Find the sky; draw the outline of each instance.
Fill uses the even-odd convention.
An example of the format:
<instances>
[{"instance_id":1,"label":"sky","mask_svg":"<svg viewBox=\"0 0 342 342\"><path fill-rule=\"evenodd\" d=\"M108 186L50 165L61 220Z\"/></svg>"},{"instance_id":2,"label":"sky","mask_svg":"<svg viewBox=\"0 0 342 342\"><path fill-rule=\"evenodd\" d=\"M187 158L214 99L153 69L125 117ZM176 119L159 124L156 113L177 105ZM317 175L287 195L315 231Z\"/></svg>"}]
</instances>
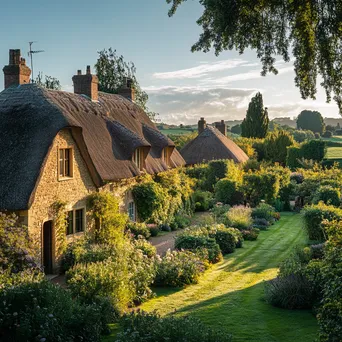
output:
<instances>
[{"instance_id":1,"label":"sky","mask_svg":"<svg viewBox=\"0 0 342 342\"><path fill-rule=\"evenodd\" d=\"M34 67L35 75L39 71L46 75L57 77L61 82L63 90L74 91L71 79L78 69L85 69L87 65L95 65L98 51L111 47L124 56L126 61L133 61L137 69L137 78L141 86L149 95L148 107L159 114L159 121L174 124L192 124L197 122L200 117L205 117L208 122L223 120L241 120L245 116L249 101L256 92L261 91L270 117L295 117L304 109L319 110L324 117L339 117L337 105L333 102L326 104L324 90L318 86L317 100L302 100L294 82L293 62L284 63L279 56L277 60L279 75L260 76L261 66L254 51L248 50L242 56L234 51L225 51L217 57L213 51L207 53L190 51L192 44L196 42L201 30L196 21L204 10L197 0L185 2L179 9L174 17L169 18L167 14L169 7L165 0L67 0L52 1L32 0L28 1L18 0L6 3L0 13L0 66L8 65L8 50L19 48L29 64L27 54L29 41L36 41L32 49L45 51L34 56ZM3 88L3 74L0 72L0 92Z\"/></svg>"}]
</instances>

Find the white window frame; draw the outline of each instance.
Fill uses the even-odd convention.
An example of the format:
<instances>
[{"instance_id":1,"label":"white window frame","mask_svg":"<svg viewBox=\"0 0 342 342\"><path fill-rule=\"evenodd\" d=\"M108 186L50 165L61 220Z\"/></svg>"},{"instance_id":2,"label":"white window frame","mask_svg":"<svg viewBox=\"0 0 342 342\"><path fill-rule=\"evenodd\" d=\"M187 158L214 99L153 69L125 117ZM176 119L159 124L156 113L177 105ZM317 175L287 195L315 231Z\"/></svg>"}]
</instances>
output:
<instances>
[{"instance_id":1,"label":"white window frame","mask_svg":"<svg viewBox=\"0 0 342 342\"><path fill-rule=\"evenodd\" d=\"M140 171L142 168L142 152L140 148L138 148L134 151L132 159L135 164L138 168Z\"/></svg>"},{"instance_id":2,"label":"white window frame","mask_svg":"<svg viewBox=\"0 0 342 342\"><path fill-rule=\"evenodd\" d=\"M73 173L74 169L73 165L74 157L74 152L72 147L60 147L62 148L58 148L58 179L61 180L65 180L73 178ZM65 152L67 149L69 152L68 164L69 168L69 174L65 174L65 164L66 166ZM61 164L63 165L63 169L61 168Z\"/></svg>"},{"instance_id":3,"label":"white window frame","mask_svg":"<svg viewBox=\"0 0 342 342\"><path fill-rule=\"evenodd\" d=\"M130 220L134 222L136 221L136 210L134 201L132 201L128 203L127 210L128 215Z\"/></svg>"}]
</instances>

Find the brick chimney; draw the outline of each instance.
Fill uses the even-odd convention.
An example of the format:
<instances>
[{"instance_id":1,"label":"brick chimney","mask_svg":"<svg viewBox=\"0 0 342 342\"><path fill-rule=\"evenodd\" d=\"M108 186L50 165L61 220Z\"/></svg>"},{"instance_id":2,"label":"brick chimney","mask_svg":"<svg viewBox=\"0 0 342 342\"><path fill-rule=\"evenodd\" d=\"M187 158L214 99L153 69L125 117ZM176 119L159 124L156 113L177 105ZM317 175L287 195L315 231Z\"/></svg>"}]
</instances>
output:
<instances>
[{"instance_id":1,"label":"brick chimney","mask_svg":"<svg viewBox=\"0 0 342 342\"><path fill-rule=\"evenodd\" d=\"M216 129L217 129L224 135L228 134L227 133L227 128L225 123L224 120L221 120L221 122L216 122L215 125Z\"/></svg>"},{"instance_id":2,"label":"brick chimney","mask_svg":"<svg viewBox=\"0 0 342 342\"><path fill-rule=\"evenodd\" d=\"M204 130L207 127L206 122L203 117L198 121L198 134L201 134Z\"/></svg>"},{"instance_id":3,"label":"brick chimney","mask_svg":"<svg viewBox=\"0 0 342 342\"><path fill-rule=\"evenodd\" d=\"M123 86L119 89L118 94L124 97L133 102L135 101L135 91L133 85L133 81L131 78L125 77L124 76L124 81Z\"/></svg>"},{"instance_id":4,"label":"brick chimney","mask_svg":"<svg viewBox=\"0 0 342 342\"><path fill-rule=\"evenodd\" d=\"M74 93L77 94L84 95L88 97L93 101L98 101L98 78L96 75L92 75L91 72L90 66L87 66L86 72L87 73L83 75L81 70L78 70L76 75L72 78L74 85Z\"/></svg>"},{"instance_id":5,"label":"brick chimney","mask_svg":"<svg viewBox=\"0 0 342 342\"><path fill-rule=\"evenodd\" d=\"M31 72L30 68L26 66L26 62L25 59L21 58L21 54L20 49L10 49L9 52L9 64L3 68L4 76L4 83L5 89L11 86L17 86L22 84L26 84L30 83L30 78Z\"/></svg>"}]
</instances>

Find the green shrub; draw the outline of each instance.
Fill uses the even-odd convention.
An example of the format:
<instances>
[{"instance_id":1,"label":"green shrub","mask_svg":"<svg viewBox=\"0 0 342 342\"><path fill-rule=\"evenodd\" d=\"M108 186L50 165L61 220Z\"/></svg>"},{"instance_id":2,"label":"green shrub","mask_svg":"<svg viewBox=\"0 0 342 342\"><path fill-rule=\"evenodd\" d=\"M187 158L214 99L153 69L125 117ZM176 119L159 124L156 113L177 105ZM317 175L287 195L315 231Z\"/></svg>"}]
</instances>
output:
<instances>
[{"instance_id":1,"label":"green shrub","mask_svg":"<svg viewBox=\"0 0 342 342\"><path fill-rule=\"evenodd\" d=\"M150 258L151 258L157 255L156 247L144 239L137 239L132 242L135 248L136 249L141 250L143 254L144 255Z\"/></svg>"},{"instance_id":2,"label":"green shrub","mask_svg":"<svg viewBox=\"0 0 342 342\"><path fill-rule=\"evenodd\" d=\"M190 167L185 168L185 174L191 178L198 180L204 178L206 175L208 167L208 164L201 164Z\"/></svg>"},{"instance_id":3,"label":"green shrub","mask_svg":"<svg viewBox=\"0 0 342 342\"><path fill-rule=\"evenodd\" d=\"M326 144L324 141L320 140L310 140L309 142L305 143L301 146L302 153L302 157L306 159L311 160L318 162L322 161L326 153Z\"/></svg>"},{"instance_id":4,"label":"green shrub","mask_svg":"<svg viewBox=\"0 0 342 342\"><path fill-rule=\"evenodd\" d=\"M278 196L280 183L279 182L279 177L275 173L265 170L261 170L263 171L253 173L243 174L243 180L242 189L245 195L246 200L253 206L255 206L259 204L261 200L265 200L267 203L272 204Z\"/></svg>"},{"instance_id":5,"label":"green shrub","mask_svg":"<svg viewBox=\"0 0 342 342\"><path fill-rule=\"evenodd\" d=\"M282 277L278 277L268 282L265 287L266 297L267 301L274 306L289 309L307 309L312 307L313 299L313 290L309 281L304 276L297 274L293 274L288 276Z\"/></svg>"},{"instance_id":6,"label":"green shrub","mask_svg":"<svg viewBox=\"0 0 342 342\"><path fill-rule=\"evenodd\" d=\"M326 235L322 225L322 222L325 220L331 221L336 220L342 220L342 210L333 206L329 206L322 203L317 204L319 205L313 205L305 207L303 211L304 227L308 235L309 239L313 240L322 241L326 241Z\"/></svg>"},{"instance_id":7,"label":"green shrub","mask_svg":"<svg viewBox=\"0 0 342 342\"><path fill-rule=\"evenodd\" d=\"M272 161L273 163L276 162L284 165L286 163L287 153L287 147L294 145L294 140L292 136L289 132L285 131L278 131L278 130L268 134L268 135L264 142L265 146L266 155L266 159Z\"/></svg>"},{"instance_id":8,"label":"green shrub","mask_svg":"<svg viewBox=\"0 0 342 342\"><path fill-rule=\"evenodd\" d=\"M145 237L143 238L148 239L151 235L150 229L149 229L145 223L129 222L126 226L126 230L127 230L136 238L138 238L140 236Z\"/></svg>"},{"instance_id":9,"label":"green shrub","mask_svg":"<svg viewBox=\"0 0 342 342\"><path fill-rule=\"evenodd\" d=\"M7 288L0 292L0 337L1 341L50 341L55 342L64 341L68 342L77 341L86 341L90 342L101 341L101 333L108 333L108 323L112 322L114 318L114 312L109 302L104 299L100 300L92 299L90 304L83 304L80 300L72 298L70 293L59 286L54 285L47 281L37 283L23 284L15 287Z\"/></svg>"},{"instance_id":10,"label":"green shrub","mask_svg":"<svg viewBox=\"0 0 342 342\"><path fill-rule=\"evenodd\" d=\"M322 201L326 204L331 205L338 207L340 206L341 202L341 193L339 189L338 188L334 188L328 185L324 185L326 186L320 186L316 192L314 196L312 201L314 204L318 204L321 200Z\"/></svg>"},{"instance_id":11,"label":"green shrub","mask_svg":"<svg viewBox=\"0 0 342 342\"><path fill-rule=\"evenodd\" d=\"M232 340L231 335L221 331L216 331L209 328L197 319L190 316L180 317L179 318L174 316L161 317L155 313L146 313L142 311L137 311L123 317L121 323L123 331L118 333L115 342L162 342L166 341L193 342L229 342Z\"/></svg>"},{"instance_id":12,"label":"green shrub","mask_svg":"<svg viewBox=\"0 0 342 342\"><path fill-rule=\"evenodd\" d=\"M159 227L158 225L154 224L147 224L147 228L148 227L150 231L151 237L155 237L158 236L159 232L160 232Z\"/></svg>"},{"instance_id":13,"label":"green shrub","mask_svg":"<svg viewBox=\"0 0 342 342\"><path fill-rule=\"evenodd\" d=\"M269 223L273 223L274 219L275 210L272 206L265 203L262 203L252 210L252 218L257 219L264 219L268 221Z\"/></svg>"},{"instance_id":14,"label":"green shrub","mask_svg":"<svg viewBox=\"0 0 342 342\"><path fill-rule=\"evenodd\" d=\"M95 220L95 224L94 228L91 233L92 240L98 243L115 244L122 235L128 219L127 215L120 213L118 200L111 193L105 192L96 192L88 197L87 206L89 210L90 214Z\"/></svg>"},{"instance_id":15,"label":"green shrub","mask_svg":"<svg viewBox=\"0 0 342 342\"><path fill-rule=\"evenodd\" d=\"M178 228L182 229L190 225L191 221L189 217L182 215L176 215L174 219L176 224L177 224Z\"/></svg>"},{"instance_id":16,"label":"green shrub","mask_svg":"<svg viewBox=\"0 0 342 342\"><path fill-rule=\"evenodd\" d=\"M322 134L322 137L326 138L330 138L334 135L333 134L331 131L327 130Z\"/></svg>"},{"instance_id":17,"label":"green shrub","mask_svg":"<svg viewBox=\"0 0 342 342\"><path fill-rule=\"evenodd\" d=\"M243 194L239 191L238 190L238 186L236 181L234 181L227 179L220 179L216 184L214 188L215 198L217 202L221 202L225 204L231 204L229 205L239 204L243 202Z\"/></svg>"},{"instance_id":18,"label":"green shrub","mask_svg":"<svg viewBox=\"0 0 342 342\"><path fill-rule=\"evenodd\" d=\"M260 232L261 231L257 228L250 228L252 229L247 229L241 230L242 236L243 234L243 239L247 241L253 241L257 240L258 236Z\"/></svg>"},{"instance_id":19,"label":"green shrub","mask_svg":"<svg viewBox=\"0 0 342 342\"><path fill-rule=\"evenodd\" d=\"M222 205L222 203L216 203L210 211L211 211L211 215L213 218L215 222L229 225L228 221L227 223L227 219L226 215L230 208L230 206L228 205Z\"/></svg>"},{"instance_id":20,"label":"green shrub","mask_svg":"<svg viewBox=\"0 0 342 342\"><path fill-rule=\"evenodd\" d=\"M13 286L23 283L40 281L43 277L42 271L38 264L36 251L33 240L29 236L27 227L26 227L18 222L18 218L14 215L8 215L0 213L0 289L8 285Z\"/></svg>"},{"instance_id":21,"label":"green shrub","mask_svg":"<svg viewBox=\"0 0 342 342\"><path fill-rule=\"evenodd\" d=\"M241 242L240 240L241 238L239 234L241 234L240 232L233 228L227 228L223 225L218 225L211 227L209 231L209 236L214 238L216 242L219 246L221 251L223 255L227 254L232 253L234 252L237 245Z\"/></svg>"},{"instance_id":22,"label":"green shrub","mask_svg":"<svg viewBox=\"0 0 342 342\"><path fill-rule=\"evenodd\" d=\"M206 249L208 252L208 261L211 263L215 263L219 262L222 258L221 250L219 246L214 239L209 237L208 231L205 228L201 230L188 230L181 234L177 235L175 242L175 248L179 250L189 250L195 252L200 249Z\"/></svg>"},{"instance_id":23,"label":"green shrub","mask_svg":"<svg viewBox=\"0 0 342 342\"><path fill-rule=\"evenodd\" d=\"M206 211L210 209L212 207L213 203L213 197L212 193L207 191L202 191L198 190L193 193L193 201L195 204L195 210L198 211Z\"/></svg>"},{"instance_id":24,"label":"green shrub","mask_svg":"<svg viewBox=\"0 0 342 342\"><path fill-rule=\"evenodd\" d=\"M212 191L214 186L218 180L222 179L226 177L228 172L228 164L229 166L228 160L216 160L209 162L206 175L206 189L210 191Z\"/></svg>"},{"instance_id":25,"label":"green shrub","mask_svg":"<svg viewBox=\"0 0 342 342\"><path fill-rule=\"evenodd\" d=\"M154 286L164 286L181 287L187 285L194 284L198 283L199 278L201 274L205 271L205 267L204 263L199 256L189 251L171 251L169 250L163 258L157 258L156 263L156 276L154 282Z\"/></svg>"},{"instance_id":26,"label":"green shrub","mask_svg":"<svg viewBox=\"0 0 342 342\"><path fill-rule=\"evenodd\" d=\"M300 147L296 147L292 146L287 149L286 167L287 166L291 169L295 169L299 167L300 167L300 165L298 161L299 160L302 158L302 152Z\"/></svg>"},{"instance_id":27,"label":"green shrub","mask_svg":"<svg viewBox=\"0 0 342 342\"><path fill-rule=\"evenodd\" d=\"M234 206L228 211L226 215L229 223L229 226L232 227L239 229L246 229L250 227L251 227L252 223L253 223L251 215L252 211L252 209L248 207L242 206Z\"/></svg>"}]
</instances>

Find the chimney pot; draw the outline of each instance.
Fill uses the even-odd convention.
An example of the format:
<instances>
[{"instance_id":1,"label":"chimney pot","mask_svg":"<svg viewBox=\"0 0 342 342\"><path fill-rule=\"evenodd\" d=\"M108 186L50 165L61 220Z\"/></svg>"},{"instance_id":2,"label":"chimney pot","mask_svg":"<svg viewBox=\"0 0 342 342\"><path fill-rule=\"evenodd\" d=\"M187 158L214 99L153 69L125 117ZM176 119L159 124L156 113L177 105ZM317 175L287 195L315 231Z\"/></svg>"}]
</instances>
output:
<instances>
[{"instance_id":1,"label":"chimney pot","mask_svg":"<svg viewBox=\"0 0 342 342\"><path fill-rule=\"evenodd\" d=\"M216 122L215 124L215 128L219 130L223 135L226 135L227 134L227 130L226 125L224 120L221 120L221 122Z\"/></svg>"},{"instance_id":2,"label":"chimney pot","mask_svg":"<svg viewBox=\"0 0 342 342\"><path fill-rule=\"evenodd\" d=\"M118 94L124 97L133 102L135 101L135 91L133 85L133 81L131 78L125 77L123 79L123 86L119 89Z\"/></svg>"},{"instance_id":3,"label":"chimney pot","mask_svg":"<svg viewBox=\"0 0 342 342\"><path fill-rule=\"evenodd\" d=\"M30 78L31 72L30 68L26 66L26 62L24 58L21 57L20 49L9 49L9 64L3 68L5 85L5 89L11 86L17 86L22 84L26 84L30 83Z\"/></svg>"},{"instance_id":4,"label":"chimney pot","mask_svg":"<svg viewBox=\"0 0 342 342\"><path fill-rule=\"evenodd\" d=\"M206 120L205 122L204 117L202 117L198 122L198 134L201 134L203 132L207 125L206 124Z\"/></svg>"},{"instance_id":5,"label":"chimney pot","mask_svg":"<svg viewBox=\"0 0 342 342\"><path fill-rule=\"evenodd\" d=\"M90 66L87 66L86 70L86 74L83 75L81 70L78 70L76 75L72 78L74 85L74 93L77 94L84 95L88 97L93 101L98 101L98 78L96 75L92 75L91 72Z\"/></svg>"}]
</instances>

